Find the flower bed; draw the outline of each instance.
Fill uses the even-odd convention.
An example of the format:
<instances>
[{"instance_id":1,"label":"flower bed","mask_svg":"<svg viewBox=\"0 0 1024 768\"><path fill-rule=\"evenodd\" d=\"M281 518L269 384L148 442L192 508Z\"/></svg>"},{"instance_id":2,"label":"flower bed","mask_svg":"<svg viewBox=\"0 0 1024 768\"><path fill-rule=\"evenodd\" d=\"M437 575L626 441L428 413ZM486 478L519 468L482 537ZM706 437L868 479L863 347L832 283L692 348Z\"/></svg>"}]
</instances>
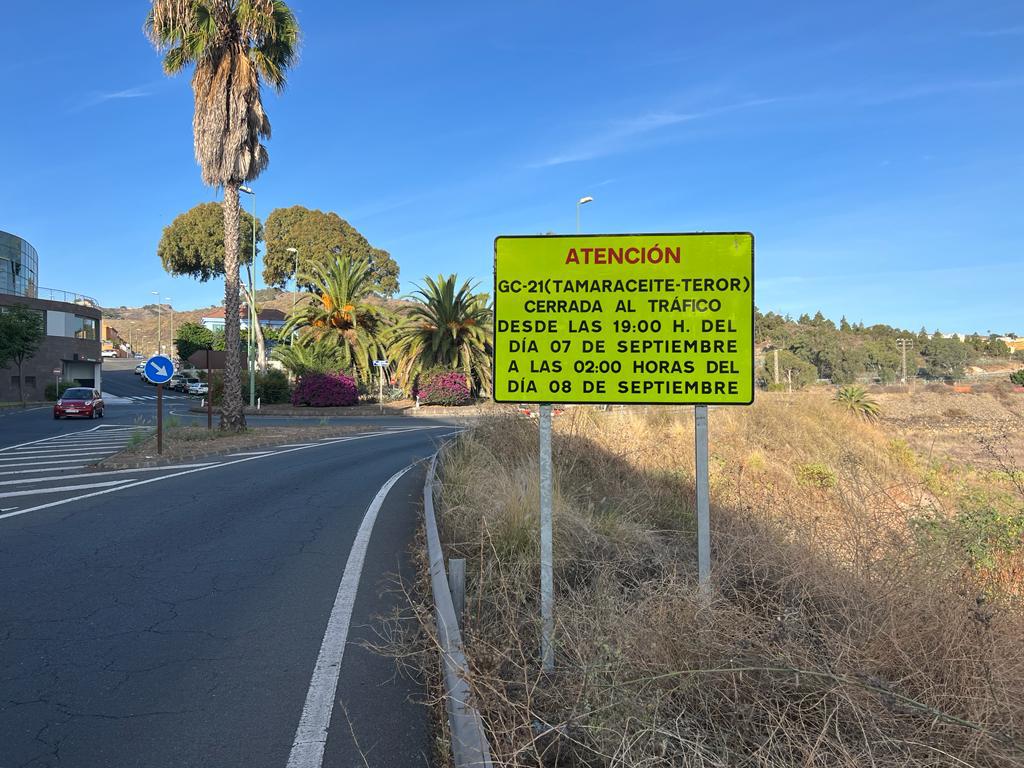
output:
<instances>
[{"instance_id":1,"label":"flower bed","mask_svg":"<svg viewBox=\"0 0 1024 768\"><path fill-rule=\"evenodd\" d=\"M350 406L358 403L358 392L353 379L340 373L325 374L311 373L302 377L292 394L291 399L292 405L317 407Z\"/></svg>"}]
</instances>

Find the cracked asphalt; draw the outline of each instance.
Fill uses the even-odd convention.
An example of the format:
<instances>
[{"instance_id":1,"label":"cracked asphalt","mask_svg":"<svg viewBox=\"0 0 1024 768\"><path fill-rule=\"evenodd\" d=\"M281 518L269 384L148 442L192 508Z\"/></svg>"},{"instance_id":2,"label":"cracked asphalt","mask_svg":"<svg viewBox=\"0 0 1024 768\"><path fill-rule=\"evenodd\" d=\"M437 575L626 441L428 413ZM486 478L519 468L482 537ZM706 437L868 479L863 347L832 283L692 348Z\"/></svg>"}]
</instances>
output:
<instances>
[{"instance_id":1,"label":"cracked asphalt","mask_svg":"<svg viewBox=\"0 0 1024 768\"><path fill-rule=\"evenodd\" d=\"M373 496L395 471L432 453L440 430L423 430L330 444L164 480L0 521L0 768L42 767L285 766L316 658L355 533ZM387 497L371 537L352 620L325 757L324 766L428 766L431 742L420 684L397 674L394 662L362 646L376 637L376 618L405 601L394 589L395 573L412 580L409 552L416 525L424 471L421 466L403 476Z\"/></svg>"}]
</instances>

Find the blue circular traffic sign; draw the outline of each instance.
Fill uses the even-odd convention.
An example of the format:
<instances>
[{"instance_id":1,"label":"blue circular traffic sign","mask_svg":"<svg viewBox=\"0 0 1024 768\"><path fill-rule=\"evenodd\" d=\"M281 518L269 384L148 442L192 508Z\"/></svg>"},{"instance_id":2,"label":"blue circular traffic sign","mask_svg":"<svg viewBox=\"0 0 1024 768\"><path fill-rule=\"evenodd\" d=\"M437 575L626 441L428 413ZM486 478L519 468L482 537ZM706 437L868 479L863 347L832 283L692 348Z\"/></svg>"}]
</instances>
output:
<instances>
[{"instance_id":1,"label":"blue circular traffic sign","mask_svg":"<svg viewBox=\"0 0 1024 768\"><path fill-rule=\"evenodd\" d=\"M164 355L155 355L147 360L144 370L145 377L155 384L161 384L166 382L173 376L175 369L173 361L168 357Z\"/></svg>"}]
</instances>

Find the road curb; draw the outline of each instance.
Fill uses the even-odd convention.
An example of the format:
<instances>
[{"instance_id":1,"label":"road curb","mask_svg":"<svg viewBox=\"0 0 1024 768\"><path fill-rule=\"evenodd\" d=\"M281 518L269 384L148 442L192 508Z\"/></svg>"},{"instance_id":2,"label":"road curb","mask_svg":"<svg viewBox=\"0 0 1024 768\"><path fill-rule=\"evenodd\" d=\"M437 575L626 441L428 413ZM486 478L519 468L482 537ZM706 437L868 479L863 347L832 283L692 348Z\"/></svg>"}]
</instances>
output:
<instances>
[{"instance_id":1,"label":"road curb","mask_svg":"<svg viewBox=\"0 0 1024 768\"><path fill-rule=\"evenodd\" d=\"M433 454L426 474L423 502L432 591L434 599L439 651L443 673L454 768L491 768L492 764L489 746L479 711L470 703L471 696L463 644L446 573L433 502L433 490L438 453Z\"/></svg>"}]
</instances>

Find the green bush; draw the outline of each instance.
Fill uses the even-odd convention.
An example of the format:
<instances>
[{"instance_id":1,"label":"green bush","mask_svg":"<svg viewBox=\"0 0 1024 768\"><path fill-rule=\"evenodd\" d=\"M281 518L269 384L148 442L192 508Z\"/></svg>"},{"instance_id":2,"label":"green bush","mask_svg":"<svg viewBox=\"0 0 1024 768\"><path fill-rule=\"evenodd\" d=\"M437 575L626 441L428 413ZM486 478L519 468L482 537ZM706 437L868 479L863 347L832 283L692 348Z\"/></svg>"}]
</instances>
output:
<instances>
[{"instance_id":1,"label":"green bush","mask_svg":"<svg viewBox=\"0 0 1024 768\"><path fill-rule=\"evenodd\" d=\"M1018 386L1024 386L1024 368L1010 374L1010 381L1014 384Z\"/></svg>"},{"instance_id":2,"label":"green bush","mask_svg":"<svg viewBox=\"0 0 1024 768\"><path fill-rule=\"evenodd\" d=\"M822 463L809 463L797 466L797 479L801 484L826 489L835 487L837 482L836 474L830 467Z\"/></svg>"},{"instance_id":3,"label":"green bush","mask_svg":"<svg viewBox=\"0 0 1024 768\"><path fill-rule=\"evenodd\" d=\"M256 374L256 396L261 400L262 404L273 404L290 402L291 390L286 372L274 369L270 369L265 372ZM247 383L244 389L248 391Z\"/></svg>"},{"instance_id":4,"label":"green bush","mask_svg":"<svg viewBox=\"0 0 1024 768\"><path fill-rule=\"evenodd\" d=\"M66 381L61 381L59 385L56 382L52 382L46 385L44 395L46 400L55 402L62 393L68 388L78 386L76 382L71 380L64 380Z\"/></svg>"},{"instance_id":5,"label":"green bush","mask_svg":"<svg viewBox=\"0 0 1024 768\"><path fill-rule=\"evenodd\" d=\"M255 396L263 405L285 403L290 402L291 390L287 375L283 372L275 369L271 369L265 372L257 373L255 379ZM223 373L219 371L214 371L211 376L210 389L210 395L215 406L221 405L223 397ZM247 371L243 371L241 375L241 384L243 404L248 405L250 398L249 376Z\"/></svg>"}]
</instances>

